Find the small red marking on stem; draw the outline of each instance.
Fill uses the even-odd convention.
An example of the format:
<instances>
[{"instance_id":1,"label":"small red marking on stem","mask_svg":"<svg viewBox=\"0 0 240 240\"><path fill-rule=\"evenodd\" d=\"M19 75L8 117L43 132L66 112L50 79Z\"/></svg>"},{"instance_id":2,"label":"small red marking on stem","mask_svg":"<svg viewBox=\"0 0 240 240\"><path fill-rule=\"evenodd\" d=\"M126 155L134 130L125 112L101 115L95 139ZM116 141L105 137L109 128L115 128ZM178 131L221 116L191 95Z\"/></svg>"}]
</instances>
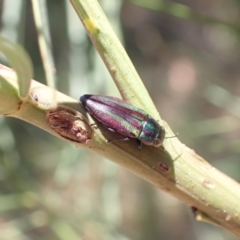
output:
<instances>
[{"instance_id":1,"label":"small red marking on stem","mask_svg":"<svg viewBox=\"0 0 240 240\"><path fill-rule=\"evenodd\" d=\"M161 162L159 163L158 163L157 168L159 171L160 169L160 171L165 173L169 171L169 166L162 162Z\"/></svg>"}]
</instances>

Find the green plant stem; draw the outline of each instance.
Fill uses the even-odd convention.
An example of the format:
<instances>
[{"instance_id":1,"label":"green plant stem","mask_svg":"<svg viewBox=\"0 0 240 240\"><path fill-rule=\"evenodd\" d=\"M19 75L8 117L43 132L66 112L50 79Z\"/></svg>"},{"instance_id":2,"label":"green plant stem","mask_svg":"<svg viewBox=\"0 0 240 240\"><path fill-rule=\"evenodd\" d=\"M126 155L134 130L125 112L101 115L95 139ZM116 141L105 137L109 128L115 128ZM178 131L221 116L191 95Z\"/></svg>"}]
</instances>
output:
<instances>
[{"instance_id":1,"label":"green plant stem","mask_svg":"<svg viewBox=\"0 0 240 240\"><path fill-rule=\"evenodd\" d=\"M159 115L148 93L141 80L132 63L119 40L113 31L110 24L107 19L98 3L98 1L94 0L70 0L70 1L79 17L84 25L95 47L98 51L104 62L108 70L116 84L120 93L123 98L134 105L146 110L152 116L157 119L159 119Z\"/></svg>"},{"instance_id":2,"label":"green plant stem","mask_svg":"<svg viewBox=\"0 0 240 240\"><path fill-rule=\"evenodd\" d=\"M140 152L136 146L136 142L133 140L126 142L114 142L110 144L106 144L106 140L113 137L113 134L100 125L96 128L92 127L93 132L92 139L86 144L81 144L65 139L65 140L90 150L107 158L126 168L152 184L165 191L191 206L203 215L207 216L208 221L215 223L227 229L240 237L240 188L239 184L213 167L193 151L185 146L176 138L166 139L164 142L164 148L156 148L145 145ZM111 28L97 2L93 0L75 1L71 1L87 29L91 38L104 60L123 96L127 100L137 106L148 110L151 115L158 118L158 114L154 106L129 59ZM28 122L58 137L63 138L47 125L46 116L46 110L52 106L51 90L47 87L33 80L30 89L30 94L35 93L37 94L22 100L18 97L18 86L15 73L10 69L3 66L0 69L0 76L5 79L0 79L0 113L3 115L17 118ZM59 105L69 107L77 111L84 116L87 116L89 123L95 122L85 111L80 103L63 94L57 92L56 99ZM37 88L43 88L45 95L38 94ZM164 126L168 124L163 122ZM114 48L115 43L117 47Z\"/></svg>"},{"instance_id":3,"label":"green plant stem","mask_svg":"<svg viewBox=\"0 0 240 240\"><path fill-rule=\"evenodd\" d=\"M145 146L139 151L134 140L126 142L114 142L110 144L106 144L106 140L112 138L112 133L100 126L96 129L92 127L94 133L91 140L88 144L81 144L74 142L75 145L83 147L103 156L126 168L154 185L181 200L190 206L194 206L194 208L208 216L208 220L218 225L227 229L240 237L240 188L239 184L213 167L192 150L181 144L177 138L166 139L164 145L165 149ZM19 105L20 101L16 95L17 91L17 83L15 73L9 68L2 66L0 69L0 76L5 78L6 84L0 84L0 106L1 114L21 119L37 126L50 133L62 138L52 129L47 126L46 119L46 110L38 108L30 98ZM80 103L64 94L57 92L57 101L59 105L64 105L78 111L86 117L85 111ZM51 106L51 92L49 88L35 81L32 81L30 92L37 88L43 88L45 93L44 96L38 95L38 103L44 103ZM11 101L5 102L6 93L8 93L9 99L11 95ZM88 114L89 123L95 122Z\"/></svg>"},{"instance_id":4,"label":"green plant stem","mask_svg":"<svg viewBox=\"0 0 240 240\"><path fill-rule=\"evenodd\" d=\"M178 138L166 139L164 143L164 148L157 149L149 147L145 147L140 153L136 148L130 146L129 143L115 143L107 148L109 150L103 154L108 158L127 168L153 184L175 196L204 213L215 223L228 229L238 235L240 235L240 211L239 213L240 186L234 181L218 171L187 147L179 142ZM146 110L149 114L158 119L158 114L149 96L131 62L113 31L108 21L96 0L70 0L74 8L85 27L93 43L101 56L114 80L123 98L133 104ZM171 132L166 123L162 121L162 125L166 127L168 132Z\"/></svg>"},{"instance_id":5,"label":"green plant stem","mask_svg":"<svg viewBox=\"0 0 240 240\"><path fill-rule=\"evenodd\" d=\"M32 6L37 33L38 39L39 48L41 55L42 61L46 76L46 79L49 87L50 87L55 90L55 66L52 51L51 49L52 47L50 35L48 19L47 14L47 7L46 0L32 0Z\"/></svg>"}]
</instances>

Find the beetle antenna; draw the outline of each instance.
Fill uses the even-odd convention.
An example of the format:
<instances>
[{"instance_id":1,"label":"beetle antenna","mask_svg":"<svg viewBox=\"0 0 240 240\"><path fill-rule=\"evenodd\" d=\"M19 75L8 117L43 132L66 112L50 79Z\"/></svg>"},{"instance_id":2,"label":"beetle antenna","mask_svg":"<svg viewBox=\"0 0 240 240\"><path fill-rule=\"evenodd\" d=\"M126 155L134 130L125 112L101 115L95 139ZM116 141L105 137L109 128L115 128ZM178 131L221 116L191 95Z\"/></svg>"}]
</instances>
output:
<instances>
[{"instance_id":1,"label":"beetle antenna","mask_svg":"<svg viewBox=\"0 0 240 240\"><path fill-rule=\"evenodd\" d=\"M178 133L174 134L176 135L165 137L165 139L172 138L174 138L178 136Z\"/></svg>"}]
</instances>

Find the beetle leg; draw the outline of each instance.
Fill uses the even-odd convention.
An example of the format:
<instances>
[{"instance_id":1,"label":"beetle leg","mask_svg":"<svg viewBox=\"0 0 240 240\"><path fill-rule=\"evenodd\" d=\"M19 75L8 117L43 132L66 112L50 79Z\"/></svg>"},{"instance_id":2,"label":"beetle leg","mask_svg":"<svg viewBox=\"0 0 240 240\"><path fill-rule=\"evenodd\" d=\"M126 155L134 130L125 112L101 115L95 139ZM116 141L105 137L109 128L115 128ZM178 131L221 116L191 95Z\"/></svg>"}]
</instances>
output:
<instances>
[{"instance_id":1,"label":"beetle leg","mask_svg":"<svg viewBox=\"0 0 240 240\"><path fill-rule=\"evenodd\" d=\"M127 137L123 137L125 138L116 138L108 140L107 139L107 143L110 143L116 141L127 141L130 139Z\"/></svg>"},{"instance_id":2,"label":"beetle leg","mask_svg":"<svg viewBox=\"0 0 240 240\"><path fill-rule=\"evenodd\" d=\"M138 139L136 139L137 143L137 146L140 151L142 147L142 142Z\"/></svg>"},{"instance_id":3,"label":"beetle leg","mask_svg":"<svg viewBox=\"0 0 240 240\"><path fill-rule=\"evenodd\" d=\"M92 127L93 126L96 130L97 128L97 123L93 123L89 125Z\"/></svg>"},{"instance_id":4,"label":"beetle leg","mask_svg":"<svg viewBox=\"0 0 240 240\"><path fill-rule=\"evenodd\" d=\"M112 128L106 127L109 131L114 132L116 132L116 130Z\"/></svg>"}]
</instances>

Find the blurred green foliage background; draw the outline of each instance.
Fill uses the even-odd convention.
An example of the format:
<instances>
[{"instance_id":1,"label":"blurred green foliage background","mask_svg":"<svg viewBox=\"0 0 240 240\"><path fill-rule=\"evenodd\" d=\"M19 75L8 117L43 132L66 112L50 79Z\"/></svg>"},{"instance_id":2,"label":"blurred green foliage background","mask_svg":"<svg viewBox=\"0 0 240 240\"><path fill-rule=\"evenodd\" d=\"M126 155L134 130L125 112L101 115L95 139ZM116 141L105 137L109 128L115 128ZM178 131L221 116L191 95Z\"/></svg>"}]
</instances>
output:
<instances>
[{"instance_id":1,"label":"blurred green foliage background","mask_svg":"<svg viewBox=\"0 0 240 240\"><path fill-rule=\"evenodd\" d=\"M231 240L238 239L226 231L208 224L195 222L190 209L176 199L157 189L136 176L106 159L58 139L27 123L0 116L0 240L7 240L109 240L113 239L156 240L160 239L177 240ZM167 0L129 0L123 1L99 0L115 31L121 40L155 103L162 117L179 135L180 140L206 159L213 165L236 180L240 181L240 142L239 138L240 106L240 45L239 41L240 27L240 5L238 0L225 0L199 1L181 0L175 2ZM77 99L83 94L88 93L112 95L119 96L117 90L69 2L65 0L52 0L47 2L47 7L53 54L56 66L57 89ZM0 16L1 36L21 44L29 54L33 62L36 80L45 83L45 77L40 56L32 10L31 1L23 0L0 0ZM2 59L2 64L8 64Z\"/></svg>"}]
</instances>

